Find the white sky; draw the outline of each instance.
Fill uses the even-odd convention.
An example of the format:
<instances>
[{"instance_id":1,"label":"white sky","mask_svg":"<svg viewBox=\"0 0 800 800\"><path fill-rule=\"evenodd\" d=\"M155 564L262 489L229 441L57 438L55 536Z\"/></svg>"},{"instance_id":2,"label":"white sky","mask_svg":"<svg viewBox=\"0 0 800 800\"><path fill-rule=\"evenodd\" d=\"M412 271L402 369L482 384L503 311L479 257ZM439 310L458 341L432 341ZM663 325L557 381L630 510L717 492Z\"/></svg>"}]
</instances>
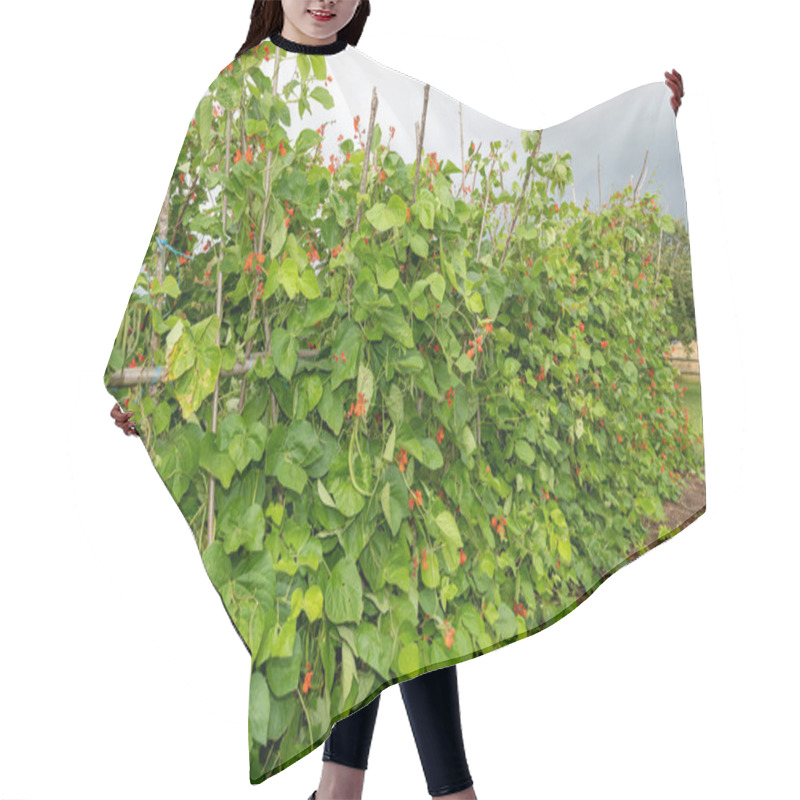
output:
<instances>
[{"instance_id":1,"label":"white sky","mask_svg":"<svg viewBox=\"0 0 800 800\"><path fill-rule=\"evenodd\" d=\"M661 191L663 209L677 218L685 217L686 209L676 131L675 116L668 99L672 94L664 82L655 82L627 91L564 122L544 128L542 152L571 152L576 202L581 206L588 195L590 209L598 209L597 158L600 154L603 203L613 192L638 179L647 150L647 162L639 196L655 173L655 182L648 191ZM293 134L305 127L317 127L318 120L336 118L326 129L326 152L338 153L337 134L353 137L353 117L359 115L362 130L368 126L373 86L377 88L378 104L376 119L387 142L390 124L396 127L392 145L408 163L415 158L415 121L421 118L424 82L384 65L355 47L327 57L329 72L335 79L326 86L333 95L336 106L327 112L312 101L314 114L292 123ZM461 165L461 147L458 99L431 86L427 111L424 147L426 152L437 152L440 162L448 158ZM500 140L520 149L519 129L462 104L465 152L471 140L484 142L482 153L488 152L488 141ZM283 63L280 83L292 76L294 64ZM511 164L505 185L510 188L510 176L516 178L520 161ZM566 186L565 199L572 200L572 185ZM272 64L264 63L266 73L272 75Z\"/></svg>"}]
</instances>

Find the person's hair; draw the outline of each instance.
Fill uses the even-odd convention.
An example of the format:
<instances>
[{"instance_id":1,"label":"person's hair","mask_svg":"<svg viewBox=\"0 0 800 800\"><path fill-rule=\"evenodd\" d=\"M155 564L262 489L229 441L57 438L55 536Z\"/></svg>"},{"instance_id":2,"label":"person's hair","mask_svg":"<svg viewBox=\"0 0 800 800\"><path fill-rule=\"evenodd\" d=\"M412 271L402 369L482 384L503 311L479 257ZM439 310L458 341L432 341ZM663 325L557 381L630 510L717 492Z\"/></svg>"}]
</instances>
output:
<instances>
[{"instance_id":1,"label":"person's hair","mask_svg":"<svg viewBox=\"0 0 800 800\"><path fill-rule=\"evenodd\" d=\"M245 41L236 54L236 59L245 52L259 44L274 33L279 33L283 30L284 19L282 3L278 0L254 0L251 15L250 27ZM350 45L355 46L358 42L362 33L366 20L370 13L370 0L361 0L352 19L337 34L337 40L345 39Z\"/></svg>"}]
</instances>

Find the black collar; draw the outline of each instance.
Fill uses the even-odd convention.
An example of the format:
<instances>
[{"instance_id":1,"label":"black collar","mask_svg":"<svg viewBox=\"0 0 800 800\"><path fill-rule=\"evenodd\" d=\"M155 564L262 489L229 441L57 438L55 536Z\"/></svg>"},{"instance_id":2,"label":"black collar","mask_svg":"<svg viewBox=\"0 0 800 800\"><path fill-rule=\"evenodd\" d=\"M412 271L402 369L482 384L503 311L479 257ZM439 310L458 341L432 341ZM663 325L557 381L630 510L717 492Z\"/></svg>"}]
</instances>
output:
<instances>
[{"instance_id":1,"label":"black collar","mask_svg":"<svg viewBox=\"0 0 800 800\"><path fill-rule=\"evenodd\" d=\"M308 54L319 54L324 55L337 53L345 49L348 45L347 39L341 38L330 43L318 45L310 45L298 43L283 37L280 32L274 32L269 37L273 44L287 51Z\"/></svg>"}]
</instances>

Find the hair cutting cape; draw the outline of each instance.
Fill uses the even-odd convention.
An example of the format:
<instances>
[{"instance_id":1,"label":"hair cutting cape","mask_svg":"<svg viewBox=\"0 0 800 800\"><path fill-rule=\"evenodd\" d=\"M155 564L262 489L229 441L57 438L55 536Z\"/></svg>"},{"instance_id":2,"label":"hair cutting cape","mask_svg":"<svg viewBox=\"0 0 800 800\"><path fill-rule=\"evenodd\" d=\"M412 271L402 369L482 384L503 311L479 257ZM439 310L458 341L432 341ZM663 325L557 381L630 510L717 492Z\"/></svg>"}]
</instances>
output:
<instances>
[{"instance_id":1,"label":"hair cutting cape","mask_svg":"<svg viewBox=\"0 0 800 800\"><path fill-rule=\"evenodd\" d=\"M248 728L250 783L261 783L323 744L335 722L367 705L386 687L525 639L566 616L617 570L686 527L705 511L704 462L690 258L675 116L664 81L643 85L551 128L521 129L502 123L409 76L382 65L353 47L322 55L282 49L269 37L222 69L196 107L104 373L104 386L133 417L154 467L188 523L210 580L251 657Z\"/></svg>"}]
</instances>

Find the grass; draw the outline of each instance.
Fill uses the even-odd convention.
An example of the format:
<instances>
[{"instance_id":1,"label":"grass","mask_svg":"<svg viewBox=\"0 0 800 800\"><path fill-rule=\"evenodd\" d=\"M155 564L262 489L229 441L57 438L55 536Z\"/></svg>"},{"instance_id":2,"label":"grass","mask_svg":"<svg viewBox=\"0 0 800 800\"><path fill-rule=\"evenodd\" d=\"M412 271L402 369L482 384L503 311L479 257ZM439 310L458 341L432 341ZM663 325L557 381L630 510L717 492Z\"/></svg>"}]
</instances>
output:
<instances>
[{"instance_id":1,"label":"grass","mask_svg":"<svg viewBox=\"0 0 800 800\"><path fill-rule=\"evenodd\" d=\"M693 375L682 375L679 381L679 386L686 386L683 399L688 411L690 431L703 437L702 411L701 408L701 381L699 376ZM699 446L695 439L695 443Z\"/></svg>"}]
</instances>

